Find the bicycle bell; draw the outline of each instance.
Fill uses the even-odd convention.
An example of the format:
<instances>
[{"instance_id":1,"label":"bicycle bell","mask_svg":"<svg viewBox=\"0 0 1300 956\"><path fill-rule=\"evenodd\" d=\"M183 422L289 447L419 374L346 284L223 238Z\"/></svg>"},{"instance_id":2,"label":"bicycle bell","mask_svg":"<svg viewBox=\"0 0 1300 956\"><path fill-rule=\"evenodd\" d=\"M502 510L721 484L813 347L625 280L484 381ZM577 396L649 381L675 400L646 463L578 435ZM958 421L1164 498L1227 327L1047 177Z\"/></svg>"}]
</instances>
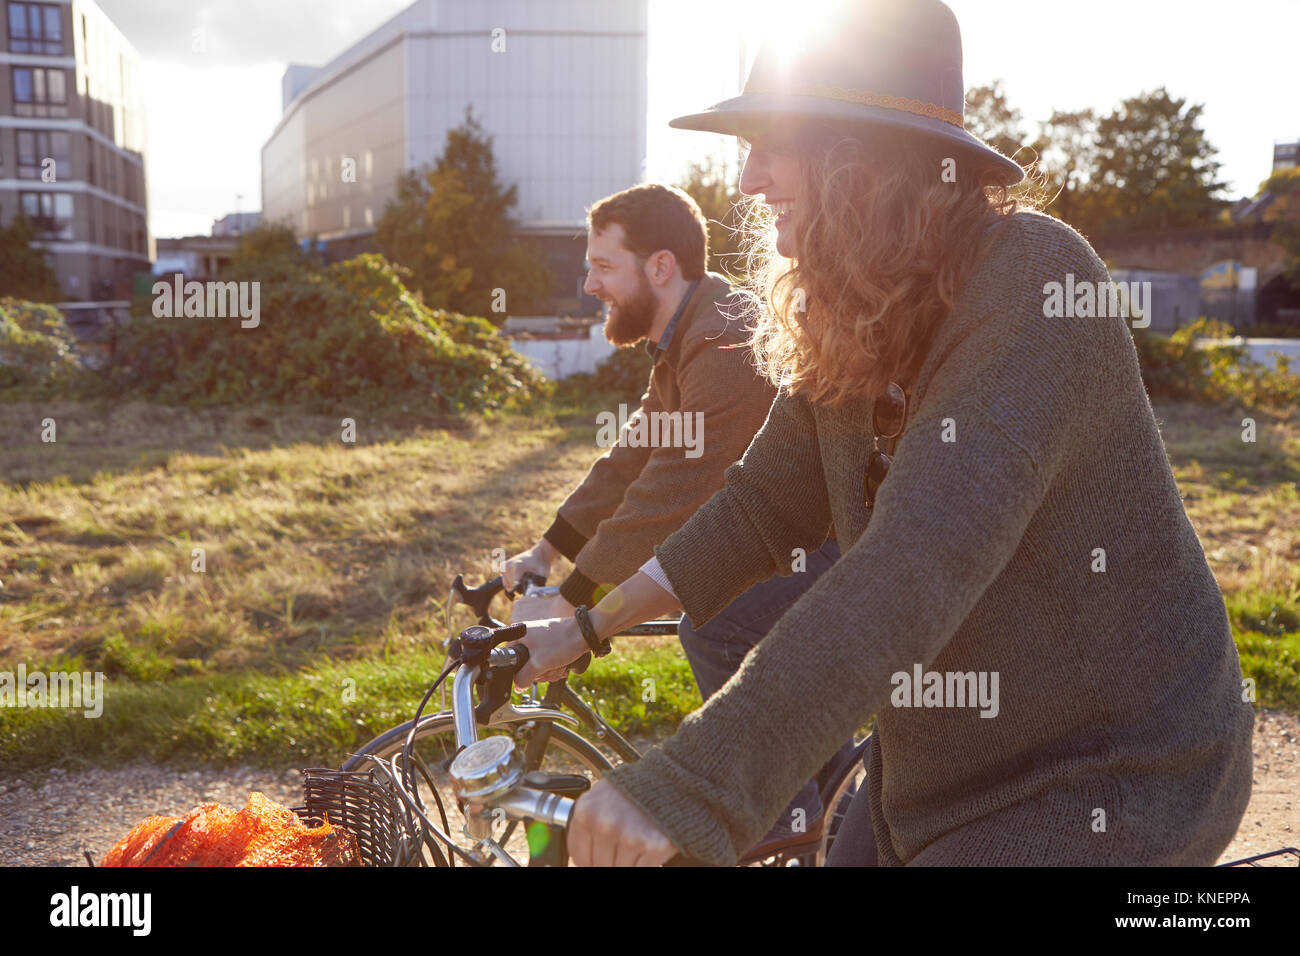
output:
<instances>
[{"instance_id":1,"label":"bicycle bell","mask_svg":"<svg viewBox=\"0 0 1300 956\"><path fill-rule=\"evenodd\" d=\"M491 736L470 744L455 757L450 766L449 773L453 791L461 802L486 803L492 798L508 792L518 785L524 773L523 763L512 738L505 736Z\"/></svg>"},{"instance_id":2,"label":"bicycle bell","mask_svg":"<svg viewBox=\"0 0 1300 956\"><path fill-rule=\"evenodd\" d=\"M493 638L493 629L482 625L473 625L463 630L459 638L462 646L466 652L485 652L491 649L491 642Z\"/></svg>"}]
</instances>

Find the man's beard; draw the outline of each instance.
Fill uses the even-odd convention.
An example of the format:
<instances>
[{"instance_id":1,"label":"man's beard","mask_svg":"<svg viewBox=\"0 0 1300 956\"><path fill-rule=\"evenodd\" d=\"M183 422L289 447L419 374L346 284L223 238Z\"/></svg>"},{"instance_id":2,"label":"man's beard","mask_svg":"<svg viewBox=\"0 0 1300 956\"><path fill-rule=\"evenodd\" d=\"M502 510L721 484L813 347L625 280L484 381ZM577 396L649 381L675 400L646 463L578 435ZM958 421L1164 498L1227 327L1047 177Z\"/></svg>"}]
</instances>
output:
<instances>
[{"instance_id":1,"label":"man's beard","mask_svg":"<svg viewBox=\"0 0 1300 956\"><path fill-rule=\"evenodd\" d=\"M604 335L609 342L617 347L634 345L647 337L653 324L658 305L649 282L642 275L640 286L635 294L622 305L610 305L609 314L604 327Z\"/></svg>"}]
</instances>

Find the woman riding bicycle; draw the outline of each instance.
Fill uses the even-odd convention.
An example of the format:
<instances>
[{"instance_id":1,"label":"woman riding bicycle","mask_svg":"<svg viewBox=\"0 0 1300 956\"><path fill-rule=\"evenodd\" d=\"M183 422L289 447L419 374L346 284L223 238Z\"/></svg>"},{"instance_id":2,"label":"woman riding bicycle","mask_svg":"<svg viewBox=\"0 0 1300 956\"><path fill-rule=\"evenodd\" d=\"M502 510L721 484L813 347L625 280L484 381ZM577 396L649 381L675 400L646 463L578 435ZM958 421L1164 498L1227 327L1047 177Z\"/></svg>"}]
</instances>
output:
<instances>
[{"instance_id":1,"label":"woman riding bicycle","mask_svg":"<svg viewBox=\"0 0 1300 956\"><path fill-rule=\"evenodd\" d=\"M762 428L720 489L647 563L584 618L529 623L530 660L517 684L546 678L622 627L681 607L697 627L757 580L789 571L792 553L818 549L833 526L844 556L783 616L724 687L643 760L614 769L577 803L568 841L575 863L657 865L679 852L710 863L732 864L843 740L876 715L867 775L832 851L830 864L1212 864L1234 835L1250 796L1252 716L1221 594L1184 510L1144 388L1126 316L1101 308L1114 298L1105 264L1074 229L1006 198L1024 171L964 131L960 36L951 11L936 0L857 2L800 52L763 48L742 95L672 125L742 136L752 144L739 187L776 213L762 290L766 306L750 344L761 369L781 389ZM1078 300L1067 318L1047 306L1064 288Z\"/></svg>"}]
</instances>

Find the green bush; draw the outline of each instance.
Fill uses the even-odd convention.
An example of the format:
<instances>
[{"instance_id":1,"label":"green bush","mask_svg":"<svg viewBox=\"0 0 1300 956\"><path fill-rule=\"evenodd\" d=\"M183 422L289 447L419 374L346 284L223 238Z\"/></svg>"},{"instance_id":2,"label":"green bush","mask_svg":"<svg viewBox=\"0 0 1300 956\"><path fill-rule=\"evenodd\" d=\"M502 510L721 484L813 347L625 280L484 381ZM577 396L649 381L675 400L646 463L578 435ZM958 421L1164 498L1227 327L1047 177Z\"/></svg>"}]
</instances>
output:
<instances>
[{"instance_id":1,"label":"green bush","mask_svg":"<svg viewBox=\"0 0 1300 956\"><path fill-rule=\"evenodd\" d=\"M260 282L259 325L244 329L239 318L160 318L138 313L119 335L112 370L106 378L108 391L192 406L228 404L252 400L317 405L341 400L427 402L440 412L522 405L545 389L545 379L483 319L428 309L405 288L398 270L378 255L368 254L318 270L286 259L241 261L223 277L223 281Z\"/></svg>"},{"instance_id":2,"label":"green bush","mask_svg":"<svg viewBox=\"0 0 1300 956\"><path fill-rule=\"evenodd\" d=\"M1203 317L1167 336L1136 329L1133 334L1144 382L1150 397L1224 404L1237 404L1249 408L1265 406L1279 407L1300 402L1300 374L1291 371L1284 357L1278 360L1276 369L1247 359L1245 347L1228 344L1198 346L1197 340L1203 338L1225 339L1234 336L1232 326Z\"/></svg>"},{"instance_id":3,"label":"green bush","mask_svg":"<svg viewBox=\"0 0 1300 956\"><path fill-rule=\"evenodd\" d=\"M41 395L69 387L82 371L77 355L76 341L57 308L51 306L8 297L0 299L0 390L20 389Z\"/></svg>"}]
</instances>

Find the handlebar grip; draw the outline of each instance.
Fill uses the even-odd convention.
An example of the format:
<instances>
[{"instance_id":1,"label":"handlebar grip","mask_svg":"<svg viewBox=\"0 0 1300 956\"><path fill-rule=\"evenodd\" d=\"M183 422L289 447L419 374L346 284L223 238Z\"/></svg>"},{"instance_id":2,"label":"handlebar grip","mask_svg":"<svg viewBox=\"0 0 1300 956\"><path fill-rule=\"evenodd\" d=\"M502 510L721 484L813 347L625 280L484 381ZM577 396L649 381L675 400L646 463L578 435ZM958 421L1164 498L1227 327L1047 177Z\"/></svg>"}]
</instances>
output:
<instances>
[{"instance_id":1,"label":"handlebar grip","mask_svg":"<svg viewBox=\"0 0 1300 956\"><path fill-rule=\"evenodd\" d=\"M592 653L589 651L569 665L568 670L568 674L584 674L592 660Z\"/></svg>"},{"instance_id":2,"label":"handlebar grip","mask_svg":"<svg viewBox=\"0 0 1300 956\"><path fill-rule=\"evenodd\" d=\"M662 865L665 867L709 867L713 865L679 853L672 857Z\"/></svg>"},{"instance_id":3,"label":"handlebar grip","mask_svg":"<svg viewBox=\"0 0 1300 956\"><path fill-rule=\"evenodd\" d=\"M515 654L515 670L516 672L526 664L530 656L530 652L528 646L524 644L515 644L512 648Z\"/></svg>"},{"instance_id":4,"label":"handlebar grip","mask_svg":"<svg viewBox=\"0 0 1300 956\"><path fill-rule=\"evenodd\" d=\"M514 672L522 668L530 658L530 652L528 646L521 643L493 649L488 656L488 664L495 669L507 669Z\"/></svg>"},{"instance_id":5,"label":"handlebar grip","mask_svg":"<svg viewBox=\"0 0 1300 956\"><path fill-rule=\"evenodd\" d=\"M494 646L504 643L520 640L525 636L527 628L525 622L517 622L517 623L494 629L492 642Z\"/></svg>"}]
</instances>

